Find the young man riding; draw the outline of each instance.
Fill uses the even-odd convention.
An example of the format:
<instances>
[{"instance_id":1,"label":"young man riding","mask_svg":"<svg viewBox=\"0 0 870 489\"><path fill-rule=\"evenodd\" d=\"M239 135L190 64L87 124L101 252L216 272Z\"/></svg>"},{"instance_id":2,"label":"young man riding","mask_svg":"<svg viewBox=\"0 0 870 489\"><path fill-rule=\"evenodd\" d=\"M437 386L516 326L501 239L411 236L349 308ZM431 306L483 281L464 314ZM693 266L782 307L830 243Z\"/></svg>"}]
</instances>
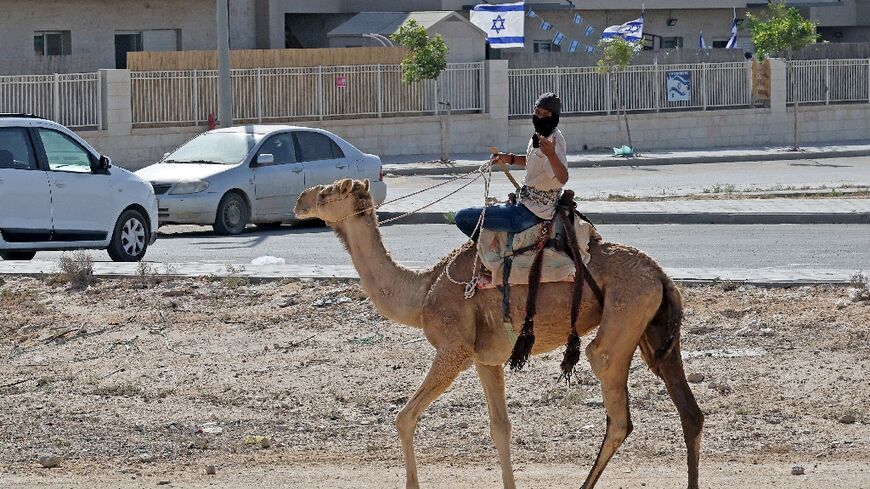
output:
<instances>
[{"instance_id":1,"label":"young man riding","mask_svg":"<svg viewBox=\"0 0 870 489\"><path fill-rule=\"evenodd\" d=\"M553 93L544 93L537 99L532 120L535 131L528 144L526 154L500 153L492 157L491 164L502 163L524 166L526 170L524 184L517 194L517 203L486 207L482 228L498 231L520 232L544 220L552 220L563 186L568 180L566 149L566 141L558 127L562 101ZM455 223L464 234L475 239L472 235L479 220L483 207L461 209L455 216Z\"/></svg>"}]
</instances>

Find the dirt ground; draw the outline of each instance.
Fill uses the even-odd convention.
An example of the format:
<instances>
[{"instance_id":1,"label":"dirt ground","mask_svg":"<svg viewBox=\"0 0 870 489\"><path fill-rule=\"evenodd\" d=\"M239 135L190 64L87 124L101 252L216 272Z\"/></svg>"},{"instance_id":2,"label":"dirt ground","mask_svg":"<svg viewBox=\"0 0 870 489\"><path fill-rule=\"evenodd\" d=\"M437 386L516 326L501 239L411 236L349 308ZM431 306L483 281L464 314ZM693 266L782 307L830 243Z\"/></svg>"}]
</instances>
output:
<instances>
[{"instance_id":1,"label":"dirt ground","mask_svg":"<svg viewBox=\"0 0 870 489\"><path fill-rule=\"evenodd\" d=\"M404 487L404 471L393 418L425 374L433 353L420 331L383 320L353 281L293 280L248 284L243 279L175 279L150 276L144 279L102 280L80 292L41 278L0 277L0 487L116 488L155 487L297 488ZM684 357L695 395L707 417L702 448L702 488L870 488L870 300L850 300L847 287L826 286L771 289L723 284L685 289ZM525 371L507 375L517 481L524 488L579 487L600 445L605 422L598 384L583 359L575 386L557 382L561 351L534 358ZM496 454L489 437L486 404L472 368L424 414L415 439L423 487L501 487ZM685 452L676 411L657 379L637 357L629 380L634 431L603 475L600 489L645 487L660 489L685 487ZM36 460L46 454L60 457L60 466L46 470ZM806 475L791 475L795 464L803 467ZM208 465L214 465L217 475L205 475Z\"/></svg>"}]
</instances>

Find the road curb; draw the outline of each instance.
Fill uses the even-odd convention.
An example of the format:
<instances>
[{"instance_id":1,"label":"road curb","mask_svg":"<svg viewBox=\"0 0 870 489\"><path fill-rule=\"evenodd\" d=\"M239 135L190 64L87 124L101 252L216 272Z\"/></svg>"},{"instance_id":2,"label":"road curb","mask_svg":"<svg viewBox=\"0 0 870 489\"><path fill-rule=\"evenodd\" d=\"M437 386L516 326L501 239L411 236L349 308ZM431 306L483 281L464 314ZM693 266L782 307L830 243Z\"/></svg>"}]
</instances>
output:
<instances>
[{"instance_id":1,"label":"road curb","mask_svg":"<svg viewBox=\"0 0 870 489\"><path fill-rule=\"evenodd\" d=\"M570 168L652 166L741 162L792 161L796 160L838 158L870 156L870 148L854 150L807 152L784 152L766 154L722 155L711 155L700 157L687 157L681 156L654 158L646 158L642 156L633 159L610 157L567 162ZM408 164L414 167L404 168L405 164L388 164L384 166L384 173L399 176L430 175L439 175L467 173L478 169L483 160L479 164L475 165L465 165L426 167L416 166L423 163ZM515 170L523 170L519 167L511 167Z\"/></svg>"},{"instance_id":2,"label":"road curb","mask_svg":"<svg viewBox=\"0 0 870 489\"><path fill-rule=\"evenodd\" d=\"M738 213L716 212L681 213L598 213L590 212L585 214L593 223L604 225L629 224L647 225L658 224L740 224L744 225L807 224L870 224L870 213ZM452 223L452 212L418 212L386 225L433 224L443 224ZM379 212L378 217L382 220L397 217L403 214L398 212Z\"/></svg>"}]
</instances>

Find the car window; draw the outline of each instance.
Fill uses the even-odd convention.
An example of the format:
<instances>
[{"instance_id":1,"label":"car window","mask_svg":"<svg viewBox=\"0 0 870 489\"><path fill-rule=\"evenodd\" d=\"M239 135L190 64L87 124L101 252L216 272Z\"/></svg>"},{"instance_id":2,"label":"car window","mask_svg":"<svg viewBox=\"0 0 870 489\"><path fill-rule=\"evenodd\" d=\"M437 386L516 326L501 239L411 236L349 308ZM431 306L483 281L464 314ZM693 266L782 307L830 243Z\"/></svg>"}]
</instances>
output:
<instances>
[{"instance_id":1,"label":"car window","mask_svg":"<svg viewBox=\"0 0 870 489\"><path fill-rule=\"evenodd\" d=\"M22 128L0 128L0 169L37 169L36 160L34 156L26 129Z\"/></svg>"},{"instance_id":2,"label":"car window","mask_svg":"<svg viewBox=\"0 0 870 489\"><path fill-rule=\"evenodd\" d=\"M38 131L41 138L50 170L55 171L64 171L86 173L90 173L92 156L84 148L71 138L59 132L40 128Z\"/></svg>"},{"instance_id":3,"label":"car window","mask_svg":"<svg viewBox=\"0 0 870 489\"><path fill-rule=\"evenodd\" d=\"M238 164L244 160L259 140L259 136L249 133L221 132L208 132L200 135L187 142L173 152L162 161L167 163L218 164L233 165Z\"/></svg>"},{"instance_id":4,"label":"car window","mask_svg":"<svg viewBox=\"0 0 870 489\"><path fill-rule=\"evenodd\" d=\"M300 131L295 133L301 156L301 161L305 162L331 159L344 157L343 153L333 140L324 134L310 131Z\"/></svg>"},{"instance_id":5,"label":"car window","mask_svg":"<svg viewBox=\"0 0 870 489\"><path fill-rule=\"evenodd\" d=\"M263 154L272 154L274 157L274 164L285 164L297 162L296 151L293 136L289 133L281 133L270 137L261 147L257 153L257 157Z\"/></svg>"}]
</instances>

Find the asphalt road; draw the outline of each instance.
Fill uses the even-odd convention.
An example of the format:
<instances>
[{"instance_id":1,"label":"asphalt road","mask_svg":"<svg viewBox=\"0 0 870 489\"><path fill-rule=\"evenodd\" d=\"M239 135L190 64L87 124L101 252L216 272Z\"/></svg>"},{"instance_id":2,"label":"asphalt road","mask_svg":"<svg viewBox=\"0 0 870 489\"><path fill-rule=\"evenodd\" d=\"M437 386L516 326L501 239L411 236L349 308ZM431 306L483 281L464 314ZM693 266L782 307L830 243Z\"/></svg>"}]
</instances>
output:
<instances>
[{"instance_id":1,"label":"asphalt road","mask_svg":"<svg viewBox=\"0 0 870 489\"><path fill-rule=\"evenodd\" d=\"M680 268L722 268L729 269L778 268L783 270L818 269L841 269L870 270L870 225L607 225L598 228L607 240L629 244L644 250L659 261L662 266ZM184 226L170 226L161 229L161 236L145 257L150 261L170 263L215 263L248 264L255 258L268 255L283 258L289 264L350 265L350 258L330 229L323 227L285 227L275 230L261 231L251 227L242 235L231 237L215 236L208 227ZM452 225L393 225L381 229L385 244L395 259L407 266L417 268L429 266L464 241L464 236ZM59 252L39 252L36 260L58 260ZM108 261L107 253L96 250L93 255L97 261Z\"/></svg>"}]
</instances>

